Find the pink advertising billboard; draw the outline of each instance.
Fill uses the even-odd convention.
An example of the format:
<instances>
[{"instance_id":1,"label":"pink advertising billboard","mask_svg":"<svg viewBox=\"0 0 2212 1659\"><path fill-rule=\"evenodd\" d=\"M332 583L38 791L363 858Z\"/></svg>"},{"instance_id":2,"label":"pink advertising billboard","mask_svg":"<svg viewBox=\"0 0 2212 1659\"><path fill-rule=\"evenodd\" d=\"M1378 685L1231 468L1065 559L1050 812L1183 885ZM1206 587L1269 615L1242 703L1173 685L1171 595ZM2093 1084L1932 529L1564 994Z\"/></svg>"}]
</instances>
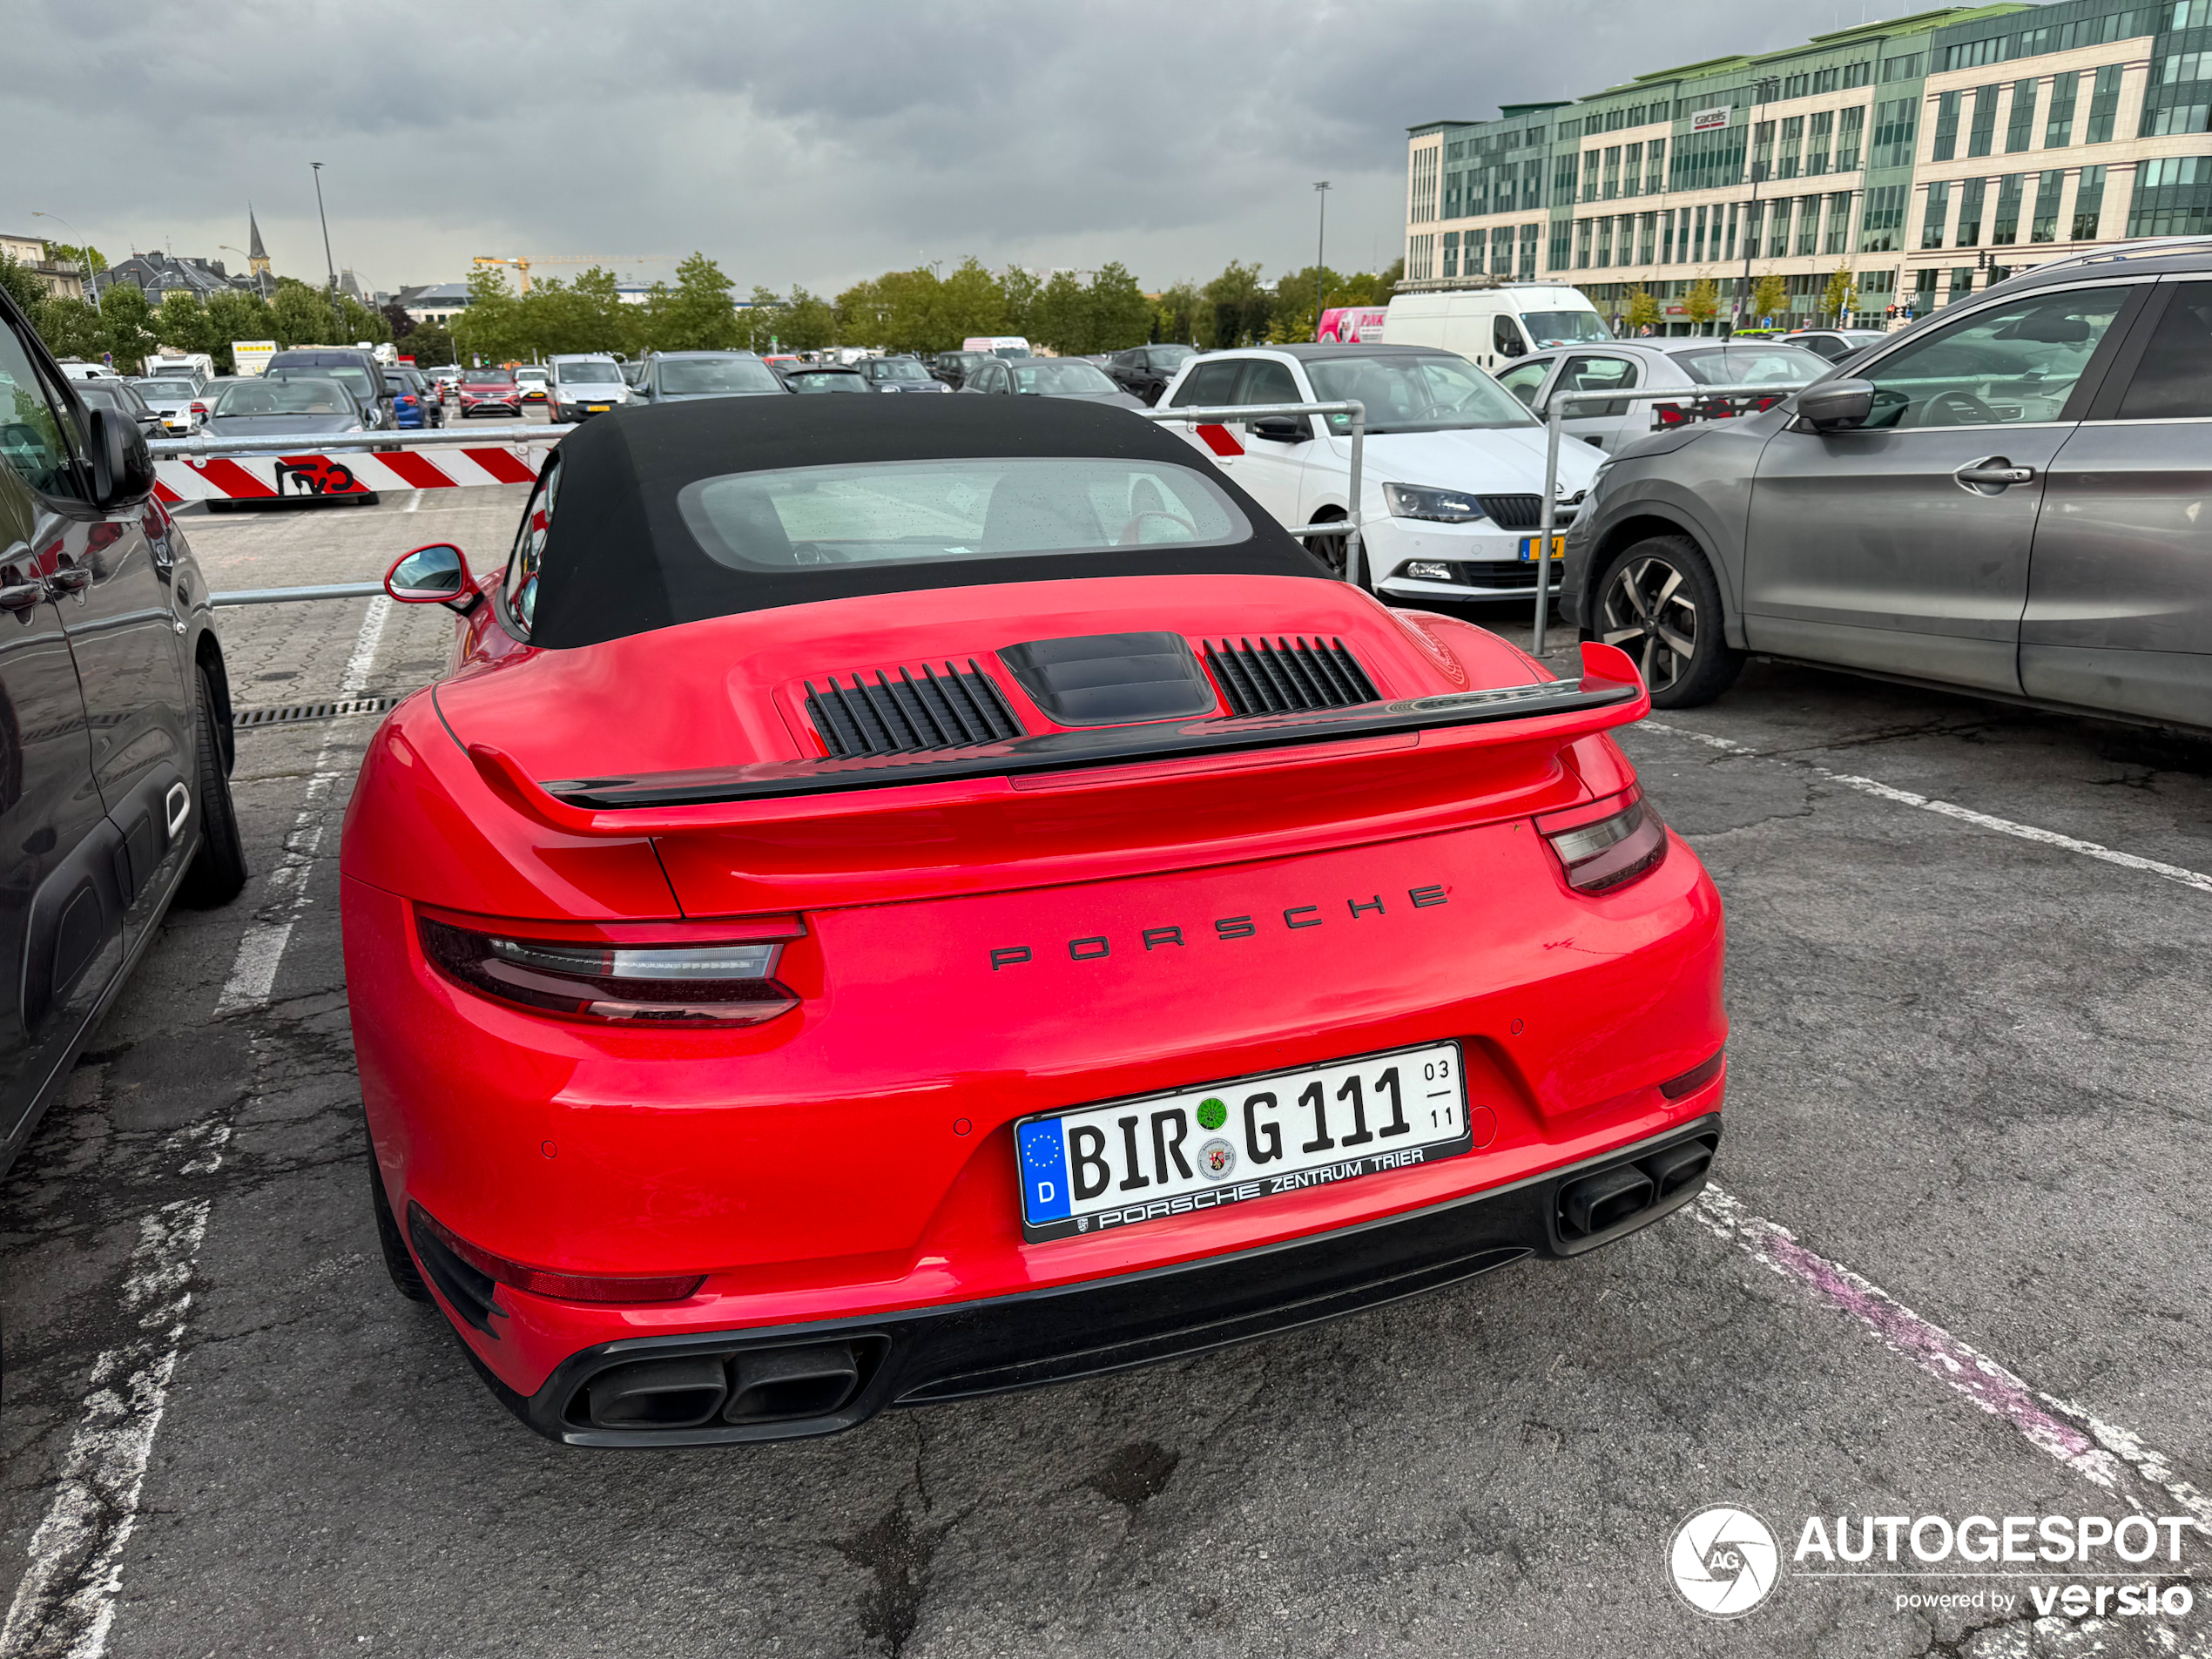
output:
<instances>
[{"instance_id":1,"label":"pink advertising billboard","mask_svg":"<svg viewBox=\"0 0 2212 1659\"><path fill-rule=\"evenodd\" d=\"M1351 307L1324 309L1318 339L1323 343L1373 343L1381 341L1387 307Z\"/></svg>"}]
</instances>

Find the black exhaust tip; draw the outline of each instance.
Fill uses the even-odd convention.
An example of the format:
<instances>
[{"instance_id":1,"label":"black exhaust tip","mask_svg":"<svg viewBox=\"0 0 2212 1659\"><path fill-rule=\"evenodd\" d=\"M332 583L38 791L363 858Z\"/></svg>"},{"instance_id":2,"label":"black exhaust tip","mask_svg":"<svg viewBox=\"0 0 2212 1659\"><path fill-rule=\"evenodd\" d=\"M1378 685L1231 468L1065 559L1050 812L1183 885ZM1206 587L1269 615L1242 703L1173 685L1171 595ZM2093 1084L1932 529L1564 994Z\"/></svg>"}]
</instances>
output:
<instances>
[{"instance_id":1,"label":"black exhaust tip","mask_svg":"<svg viewBox=\"0 0 2212 1659\"><path fill-rule=\"evenodd\" d=\"M728 1392L724 1366L717 1357L698 1357L646 1361L616 1366L594 1376L588 1387L588 1414L594 1426L613 1428L685 1428L699 1426L711 1420L723 1406Z\"/></svg>"},{"instance_id":2,"label":"black exhaust tip","mask_svg":"<svg viewBox=\"0 0 2212 1659\"><path fill-rule=\"evenodd\" d=\"M724 1420L734 1424L761 1423L827 1416L850 1402L860 1386L860 1369L851 1343L840 1342L738 1352L732 1364L732 1377Z\"/></svg>"},{"instance_id":3,"label":"black exhaust tip","mask_svg":"<svg viewBox=\"0 0 2212 1659\"><path fill-rule=\"evenodd\" d=\"M1656 1188L1656 1198L1663 1200L1685 1187L1703 1179L1710 1167L1713 1154L1711 1146L1702 1141L1689 1141L1669 1147L1641 1161L1639 1167L1649 1177Z\"/></svg>"},{"instance_id":4,"label":"black exhaust tip","mask_svg":"<svg viewBox=\"0 0 2212 1659\"><path fill-rule=\"evenodd\" d=\"M1564 1188L1560 1197L1561 1212L1568 1229L1575 1235L1586 1237L1604 1231L1632 1217L1656 1201L1654 1181L1634 1164L1624 1164L1591 1175Z\"/></svg>"}]
</instances>

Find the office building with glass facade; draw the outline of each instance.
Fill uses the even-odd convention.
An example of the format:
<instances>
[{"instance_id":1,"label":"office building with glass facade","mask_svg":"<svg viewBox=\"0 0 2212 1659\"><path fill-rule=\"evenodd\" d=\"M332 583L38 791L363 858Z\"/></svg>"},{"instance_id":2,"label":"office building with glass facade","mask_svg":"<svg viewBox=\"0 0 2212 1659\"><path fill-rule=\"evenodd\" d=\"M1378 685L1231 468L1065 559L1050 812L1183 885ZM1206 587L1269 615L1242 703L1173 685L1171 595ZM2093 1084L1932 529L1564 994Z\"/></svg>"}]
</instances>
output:
<instances>
[{"instance_id":1,"label":"office building with glass facade","mask_svg":"<svg viewBox=\"0 0 2212 1659\"><path fill-rule=\"evenodd\" d=\"M1498 277L1573 281L1608 316L1623 321L1639 289L1657 302L1662 332L1824 320L1836 272L1848 273L1855 320L1866 327L1930 310L2022 267L2128 237L2212 233L2212 0L2063 0L2063 3L1949 8L1814 37L1802 47L1666 69L1576 101L1508 105L1494 121L1431 123L1409 130L1406 281L1433 287Z\"/></svg>"}]
</instances>

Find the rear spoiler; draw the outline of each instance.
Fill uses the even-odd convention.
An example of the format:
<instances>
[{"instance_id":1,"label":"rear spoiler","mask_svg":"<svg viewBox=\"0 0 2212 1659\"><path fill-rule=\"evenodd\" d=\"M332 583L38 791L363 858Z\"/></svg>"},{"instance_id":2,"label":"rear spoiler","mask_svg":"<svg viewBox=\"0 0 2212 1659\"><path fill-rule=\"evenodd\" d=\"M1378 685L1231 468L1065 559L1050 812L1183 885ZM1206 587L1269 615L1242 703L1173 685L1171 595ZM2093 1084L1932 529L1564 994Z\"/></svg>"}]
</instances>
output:
<instances>
[{"instance_id":1,"label":"rear spoiler","mask_svg":"<svg viewBox=\"0 0 2212 1659\"><path fill-rule=\"evenodd\" d=\"M514 758L488 745L469 744L468 753L485 783L508 804L547 827L570 834L630 836L709 826L693 812L642 817L658 809L700 808L930 784L1096 768L1111 764L1191 759L1562 716L1599 717L1553 724L1594 731L1635 721L1649 711L1648 696L1632 659L1614 646L1585 643L1582 677L1402 699L1381 700L1318 713L1176 721L1050 733L924 754L769 762L735 767L540 782L530 779Z\"/></svg>"}]
</instances>

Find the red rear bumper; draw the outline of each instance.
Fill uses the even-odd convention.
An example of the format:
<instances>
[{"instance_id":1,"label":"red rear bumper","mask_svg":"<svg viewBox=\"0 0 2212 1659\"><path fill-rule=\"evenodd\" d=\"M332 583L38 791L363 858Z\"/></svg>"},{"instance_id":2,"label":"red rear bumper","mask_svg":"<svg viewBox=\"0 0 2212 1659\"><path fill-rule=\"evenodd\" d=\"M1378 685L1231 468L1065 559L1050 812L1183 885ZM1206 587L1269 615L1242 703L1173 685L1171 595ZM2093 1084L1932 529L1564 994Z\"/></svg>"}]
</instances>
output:
<instances>
[{"instance_id":1,"label":"red rear bumper","mask_svg":"<svg viewBox=\"0 0 2212 1659\"><path fill-rule=\"evenodd\" d=\"M1137 1277L1185 1268L1178 1282L1229 1335L1177 1346L1157 1332L1132 1338L1143 1359L1237 1338L1238 1280L1195 1270L1212 1259L1400 1217L1384 1268L1312 1291L1312 1305L1373 1301L1543 1247L1544 1175L1694 1124L1718 1109L1721 1078L1672 1100L1658 1087L1710 1058L1723 1044L1721 905L1700 865L1679 841L1651 876L1595 899L1569 893L1548 850L1524 821L1320 854L1155 877L816 913L781 974L805 999L800 1010L750 1032L623 1031L531 1016L462 991L424 963L407 901L349 877L344 889L347 956L362 1082L381 1167L397 1214L416 1202L456 1236L508 1259L577 1274L706 1273L699 1292L678 1304L625 1307L557 1301L501 1286L492 1333L461 1331L479 1365L536 1427L562 1434L568 1397L604 1357L738 1333L867 1325L893 1346L866 1410L894 1399L946 1398L970 1373L1010 1386L1085 1368L1040 1352L1041 1370L1015 1358L1029 1314L991 1322L1000 1345L944 1343L943 1331L974 1329L974 1311L1082 1292L1113 1299ZM1447 1038L1463 1042L1472 1101L1495 1117L1488 1143L1447 1161L1046 1245L1022 1243L1010 1124L1027 1114ZM1421 1220L1528 1182L1474 1230ZM939 1310L927 1339L886 1325ZM1250 936L1217 937L1215 919L1255 917ZM1030 948L1020 966L992 968L994 950ZM1413 889L1441 888L1447 902L1414 905ZM1188 944L1143 943L1175 926Z\"/></svg>"}]
</instances>

